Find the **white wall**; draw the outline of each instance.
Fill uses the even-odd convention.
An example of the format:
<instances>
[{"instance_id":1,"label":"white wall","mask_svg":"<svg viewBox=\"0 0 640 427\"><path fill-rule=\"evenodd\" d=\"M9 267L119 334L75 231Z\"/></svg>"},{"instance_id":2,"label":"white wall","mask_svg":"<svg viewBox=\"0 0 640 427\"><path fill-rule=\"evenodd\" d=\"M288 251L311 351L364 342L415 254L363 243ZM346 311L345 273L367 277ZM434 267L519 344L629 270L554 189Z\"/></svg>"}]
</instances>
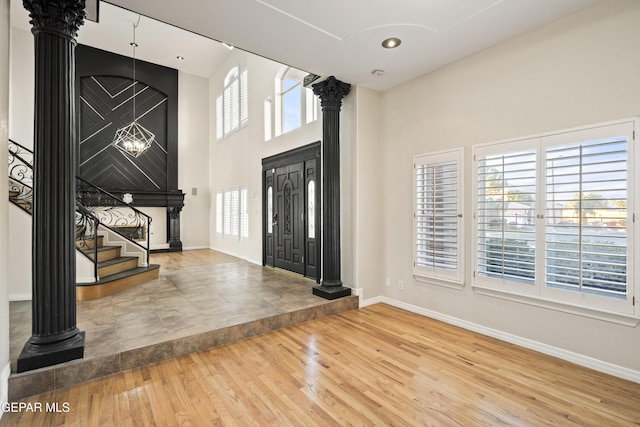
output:
<instances>
[{"instance_id":1,"label":"white wall","mask_svg":"<svg viewBox=\"0 0 640 427\"><path fill-rule=\"evenodd\" d=\"M9 204L8 209L8 222L10 226L8 232L8 239L11 249L8 254L8 289L10 301L15 301L30 300L32 297L32 264L31 260L32 248L32 218L27 212L16 206Z\"/></svg>"},{"instance_id":2,"label":"white wall","mask_svg":"<svg viewBox=\"0 0 640 427\"><path fill-rule=\"evenodd\" d=\"M11 27L11 48L10 58L11 76L10 107L9 136L16 142L28 148L33 149L34 129L33 119L34 115L34 93L35 87L34 83L35 67L33 35L27 31Z\"/></svg>"},{"instance_id":3,"label":"white wall","mask_svg":"<svg viewBox=\"0 0 640 427\"><path fill-rule=\"evenodd\" d=\"M363 290L362 298L367 299L379 296L383 293L381 279L383 272L383 250L385 246L385 237L382 218L383 201L381 165L380 127L381 121L380 111L381 105L381 93L362 87L353 88L345 103L355 102L357 106L353 120L357 142L352 167L353 182L354 186L351 202L353 225L349 229L353 230L354 247L352 256L354 273L353 286ZM349 113L350 109L346 109L343 114Z\"/></svg>"},{"instance_id":4,"label":"white wall","mask_svg":"<svg viewBox=\"0 0 640 427\"><path fill-rule=\"evenodd\" d=\"M210 116L208 89L209 83L207 79L181 72L179 72L179 98L178 103L179 135L178 182L179 187L185 194L185 205L181 213L181 238L184 249L209 248L209 210L211 195L209 184L209 124Z\"/></svg>"},{"instance_id":5,"label":"white wall","mask_svg":"<svg viewBox=\"0 0 640 427\"><path fill-rule=\"evenodd\" d=\"M10 372L9 341L9 309L7 259L8 252L8 197L7 180L0 180L0 406L8 400L8 380ZM0 164L7 165L9 107L9 56L10 36L9 13L9 1L0 1ZM0 418L4 414L0 410Z\"/></svg>"},{"instance_id":6,"label":"white wall","mask_svg":"<svg viewBox=\"0 0 640 427\"><path fill-rule=\"evenodd\" d=\"M617 0L604 2L498 46L487 50L382 94L382 161L384 196L383 210L384 226L384 278L390 278L394 286L382 288L387 298L488 328L635 371L640 375L640 329L476 294L471 288L472 230L472 205L466 202L465 214L466 258L466 287L461 291L417 282L412 275L412 155L465 146L465 170L471 171L470 147L475 144L640 115L640 57L638 53L640 2L633 0ZM471 201L471 173L466 173L466 201ZM404 280L404 291L395 287L396 280Z\"/></svg>"},{"instance_id":7,"label":"white wall","mask_svg":"<svg viewBox=\"0 0 640 427\"><path fill-rule=\"evenodd\" d=\"M211 248L237 256L258 264L262 264L262 159L301 146L321 140L322 135L321 120L319 120L265 142L264 137L264 99L270 96L274 99L274 84L275 78L282 65L269 60L234 49L227 59L210 78L210 102L211 108L210 135L210 184L211 188L210 231ZM222 92L224 79L227 73L236 64L248 70L249 98L249 115L248 124L237 132L220 141L216 141L215 122L215 100ZM245 240L225 238L217 234L215 228L216 200L215 193L226 188L248 186L249 226L249 239Z\"/></svg>"}]
</instances>

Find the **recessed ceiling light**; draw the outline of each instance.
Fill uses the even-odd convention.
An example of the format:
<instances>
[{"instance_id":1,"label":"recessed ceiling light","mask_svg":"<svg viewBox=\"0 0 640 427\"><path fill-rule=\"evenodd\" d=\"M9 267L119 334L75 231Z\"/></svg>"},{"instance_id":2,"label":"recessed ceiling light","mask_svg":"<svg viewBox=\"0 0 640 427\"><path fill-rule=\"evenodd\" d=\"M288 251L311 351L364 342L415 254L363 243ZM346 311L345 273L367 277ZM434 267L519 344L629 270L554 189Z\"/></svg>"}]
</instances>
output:
<instances>
[{"instance_id":1,"label":"recessed ceiling light","mask_svg":"<svg viewBox=\"0 0 640 427\"><path fill-rule=\"evenodd\" d=\"M185 58L183 56L178 55L176 58L178 59L176 60L183 61Z\"/></svg>"},{"instance_id":2,"label":"recessed ceiling light","mask_svg":"<svg viewBox=\"0 0 640 427\"><path fill-rule=\"evenodd\" d=\"M139 46L138 44L134 42L130 42L130 46L134 47L134 48Z\"/></svg>"},{"instance_id":3,"label":"recessed ceiling light","mask_svg":"<svg viewBox=\"0 0 640 427\"><path fill-rule=\"evenodd\" d=\"M401 43L401 39L393 37L392 38L388 38L383 41L382 43L382 47L390 49L398 47Z\"/></svg>"},{"instance_id":4,"label":"recessed ceiling light","mask_svg":"<svg viewBox=\"0 0 640 427\"><path fill-rule=\"evenodd\" d=\"M381 69L376 69L372 71L371 74L376 77L380 77L384 75L385 73L385 71Z\"/></svg>"}]
</instances>

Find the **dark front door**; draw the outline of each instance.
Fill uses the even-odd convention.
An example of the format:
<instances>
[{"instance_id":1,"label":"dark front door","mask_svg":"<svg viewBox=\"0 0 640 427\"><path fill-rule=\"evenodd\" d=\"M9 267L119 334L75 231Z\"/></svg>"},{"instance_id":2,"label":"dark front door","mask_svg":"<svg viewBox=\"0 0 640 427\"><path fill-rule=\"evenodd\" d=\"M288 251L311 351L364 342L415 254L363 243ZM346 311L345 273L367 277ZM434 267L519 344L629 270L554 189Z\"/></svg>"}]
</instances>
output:
<instances>
[{"instance_id":1,"label":"dark front door","mask_svg":"<svg viewBox=\"0 0 640 427\"><path fill-rule=\"evenodd\" d=\"M321 245L321 214L320 210L321 194L320 142L317 142L263 159L263 264L296 272L320 282Z\"/></svg>"},{"instance_id":2,"label":"dark front door","mask_svg":"<svg viewBox=\"0 0 640 427\"><path fill-rule=\"evenodd\" d=\"M305 235L304 218L305 211L304 206L305 185L304 174L304 162L276 168L274 178L273 234L274 242L274 262L277 267L305 275L304 252L304 239Z\"/></svg>"}]
</instances>

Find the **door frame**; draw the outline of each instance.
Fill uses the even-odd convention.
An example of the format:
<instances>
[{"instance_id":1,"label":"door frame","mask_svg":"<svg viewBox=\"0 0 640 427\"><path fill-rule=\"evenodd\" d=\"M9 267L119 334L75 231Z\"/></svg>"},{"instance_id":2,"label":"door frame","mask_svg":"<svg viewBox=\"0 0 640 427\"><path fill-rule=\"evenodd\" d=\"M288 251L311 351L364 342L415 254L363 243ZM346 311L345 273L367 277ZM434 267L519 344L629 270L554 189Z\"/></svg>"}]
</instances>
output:
<instances>
[{"instance_id":1,"label":"door frame","mask_svg":"<svg viewBox=\"0 0 640 427\"><path fill-rule=\"evenodd\" d=\"M315 280L320 284L322 249L322 218L321 214L322 184L321 141L313 143L262 159L262 260L263 266L275 266L275 256L273 264L267 263L267 251L268 239L267 233L268 221L272 221L272 218L267 218L268 201L267 196L267 176L273 176L275 169L297 163L305 162L303 182L304 186L304 223L305 237L304 251L305 263L304 276ZM315 184L315 242L316 246L315 267L315 275L309 274L308 264L310 260L308 256L308 221L307 214L308 200L307 171L306 162L316 160L314 180ZM271 239L272 245L275 239Z\"/></svg>"}]
</instances>

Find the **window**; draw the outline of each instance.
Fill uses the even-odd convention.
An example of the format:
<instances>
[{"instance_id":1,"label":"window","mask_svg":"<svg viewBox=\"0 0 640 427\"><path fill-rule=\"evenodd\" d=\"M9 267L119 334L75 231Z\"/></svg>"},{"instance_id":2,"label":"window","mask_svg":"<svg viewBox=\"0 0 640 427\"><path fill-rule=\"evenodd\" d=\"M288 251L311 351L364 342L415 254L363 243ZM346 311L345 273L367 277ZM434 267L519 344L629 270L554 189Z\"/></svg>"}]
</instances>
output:
<instances>
[{"instance_id":1,"label":"window","mask_svg":"<svg viewBox=\"0 0 640 427\"><path fill-rule=\"evenodd\" d=\"M248 200L248 193L246 188L241 188L240 191L240 238L249 238L249 224L248 219L249 221L248 206L247 204Z\"/></svg>"},{"instance_id":2,"label":"window","mask_svg":"<svg viewBox=\"0 0 640 427\"><path fill-rule=\"evenodd\" d=\"M249 238L248 196L248 192L246 187L239 187L225 190L216 194L216 232L226 237L245 238Z\"/></svg>"},{"instance_id":3,"label":"window","mask_svg":"<svg viewBox=\"0 0 640 427\"><path fill-rule=\"evenodd\" d=\"M315 207L316 200L315 187L315 181L311 179L308 183L307 196L307 211L308 225L307 236L310 240L315 238L315 218L316 214Z\"/></svg>"},{"instance_id":4,"label":"window","mask_svg":"<svg viewBox=\"0 0 640 427\"><path fill-rule=\"evenodd\" d=\"M216 232L222 234L223 232L223 193L219 191L216 195Z\"/></svg>"},{"instance_id":5,"label":"window","mask_svg":"<svg viewBox=\"0 0 640 427\"><path fill-rule=\"evenodd\" d=\"M637 165L633 152L636 121L629 120L542 135L538 137L480 146L474 149L476 164L476 285L509 293L619 314L634 314L634 297L636 293L632 263L634 248L633 194L638 183L632 172Z\"/></svg>"},{"instance_id":6,"label":"window","mask_svg":"<svg viewBox=\"0 0 640 427\"><path fill-rule=\"evenodd\" d=\"M219 140L233 133L246 124L248 119L248 81L247 70L240 71L239 66L235 66L230 70L225 78L223 92L216 100L216 138Z\"/></svg>"},{"instance_id":7,"label":"window","mask_svg":"<svg viewBox=\"0 0 640 427\"><path fill-rule=\"evenodd\" d=\"M291 67L287 67L276 80L276 93L274 109L275 113L275 137L283 134L302 126L303 122L307 124L317 120L318 114L318 101L311 89L303 87L303 81L306 73ZM265 135L265 140L269 140L270 136ZM264 107L267 108L266 102Z\"/></svg>"},{"instance_id":8,"label":"window","mask_svg":"<svg viewBox=\"0 0 640 427\"><path fill-rule=\"evenodd\" d=\"M414 160L414 274L463 284L463 242L462 233L463 167L462 163L463 153L460 149L445 152L416 156Z\"/></svg>"},{"instance_id":9,"label":"window","mask_svg":"<svg viewBox=\"0 0 640 427\"><path fill-rule=\"evenodd\" d=\"M273 233L273 190L272 186L269 186L267 192L267 231L270 235L271 234Z\"/></svg>"}]
</instances>

